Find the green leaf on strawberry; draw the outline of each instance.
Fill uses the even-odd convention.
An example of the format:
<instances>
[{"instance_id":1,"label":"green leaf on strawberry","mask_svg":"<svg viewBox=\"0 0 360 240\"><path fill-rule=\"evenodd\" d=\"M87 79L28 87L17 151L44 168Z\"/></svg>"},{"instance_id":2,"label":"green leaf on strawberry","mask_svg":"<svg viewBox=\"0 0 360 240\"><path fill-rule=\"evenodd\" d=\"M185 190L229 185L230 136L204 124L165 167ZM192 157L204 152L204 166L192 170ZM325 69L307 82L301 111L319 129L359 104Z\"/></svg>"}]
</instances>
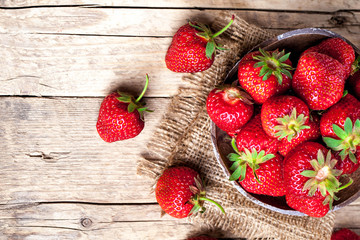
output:
<instances>
[{"instance_id":1,"label":"green leaf on strawberry","mask_svg":"<svg viewBox=\"0 0 360 240\"><path fill-rule=\"evenodd\" d=\"M308 191L308 195L311 197L315 195L316 191L319 190L321 194L325 198L323 202L324 205L329 204L330 209L332 209L332 205L334 200L339 200L334 194L352 184L353 181L350 177L350 181L346 185L342 186L338 178L342 174L342 170L339 170L334 168L338 160L332 158L331 150L327 152L326 159L323 152L319 148L317 155L317 159L310 160L310 163L313 169L311 170L305 170L300 173L301 175L309 178L309 180L304 184L303 191Z\"/></svg>"},{"instance_id":2,"label":"green leaf on strawberry","mask_svg":"<svg viewBox=\"0 0 360 240\"><path fill-rule=\"evenodd\" d=\"M293 108L293 109L290 115L285 115L285 116L281 118L277 118L279 125L275 126L274 129L278 131L276 132L275 136L277 136L279 140L280 139L287 137L287 139L289 142L293 139L292 138L296 137L299 132L304 129L308 129L311 127L305 124L308 118L308 117L301 113L298 117L297 115L296 108Z\"/></svg>"},{"instance_id":3,"label":"green leaf on strawberry","mask_svg":"<svg viewBox=\"0 0 360 240\"><path fill-rule=\"evenodd\" d=\"M277 50L273 51L271 55L269 52L259 48L259 53L260 51L261 55L254 56L253 58L258 61L254 66L255 68L260 67L261 67L259 74L260 77L263 77L263 81L266 81L272 74L276 77L279 84L280 85L282 84L283 78L282 74L286 75L287 77L292 78L292 74L289 71L294 70L291 66L285 63L284 62L288 60L290 55L290 53L285 54L285 50L284 50L280 52Z\"/></svg>"},{"instance_id":4,"label":"green leaf on strawberry","mask_svg":"<svg viewBox=\"0 0 360 240\"><path fill-rule=\"evenodd\" d=\"M222 50L226 50L225 49L217 45L214 39L221 34L227 30L232 24L234 20L235 16L233 15L230 21L224 28L217 32L213 34L211 30L207 25L200 23L195 24L190 22L188 24L201 32L196 33L196 35L200 37L205 39L207 42L205 50L207 59L212 59L216 49Z\"/></svg>"},{"instance_id":5,"label":"green leaf on strawberry","mask_svg":"<svg viewBox=\"0 0 360 240\"><path fill-rule=\"evenodd\" d=\"M234 171L229 180L231 181L238 180L241 182L245 179L247 166L251 168L256 179L258 183L261 183L255 171L260 168L260 164L261 164L275 157L275 154L265 154L264 149L259 152L254 148L250 151L249 149L244 148L244 152L240 152L237 147L235 138L233 138L231 144L236 153L231 153L228 155L228 159L233 162L234 162L230 168L230 170Z\"/></svg>"},{"instance_id":6,"label":"green leaf on strawberry","mask_svg":"<svg viewBox=\"0 0 360 240\"><path fill-rule=\"evenodd\" d=\"M353 125L351 118L347 117L344 124L344 129L335 124L332 125L334 132L339 139L336 139L328 137L322 137L327 146L335 151L340 151L340 155L342 160L348 156L352 162L357 163L357 160L355 154L357 147L360 146L360 121L358 118Z\"/></svg>"}]
</instances>

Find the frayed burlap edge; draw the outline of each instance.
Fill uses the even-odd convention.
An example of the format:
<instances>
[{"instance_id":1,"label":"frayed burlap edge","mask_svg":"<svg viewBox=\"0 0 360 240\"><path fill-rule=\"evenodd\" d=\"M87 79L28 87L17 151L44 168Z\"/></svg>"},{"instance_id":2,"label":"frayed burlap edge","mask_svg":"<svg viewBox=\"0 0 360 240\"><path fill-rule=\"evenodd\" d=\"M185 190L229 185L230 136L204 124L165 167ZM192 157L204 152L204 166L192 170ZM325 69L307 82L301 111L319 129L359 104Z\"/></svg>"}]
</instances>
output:
<instances>
[{"instance_id":1,"label":"frayed burlap edge","mask_svg":"<svg viewBox=\"0 0 360 240\"><path fill-rule=\"evenodd\" d=\"M229 183L214 157L210 137L210 121L206 112L206 97L211 90L225 79L226 75L236 62L247 52L252 48L263 41L273 37L272 34L248 23L237 16L235 21L228 31L221 35L220 41L229 50L220 52L216 57L214 64L209 70L198 73L185 75L183 79L191 87L181 88L172 99L168 109L148 146L150 158L140 160L138 166L138 174L152 178L155 185L158 178L167 167L177 165L187 165L199 171L204 178L207 188L207 196L219 202L226 209L226 215L222 214L217 208L210 204L206 204L207 211L202 214L196 214L189 218L190 222L212 229L219 229L251 239L262 237L270 237L274 239L295 240L316 239L317 240L330 239L331 233L334 223L334 214L330 213L323 218L299 217L281 214L259 206L247 200ZM216 19L212 27L216 30L227 24L230 20L232 13L223 11Z\"/></svg>"}]
</instances>

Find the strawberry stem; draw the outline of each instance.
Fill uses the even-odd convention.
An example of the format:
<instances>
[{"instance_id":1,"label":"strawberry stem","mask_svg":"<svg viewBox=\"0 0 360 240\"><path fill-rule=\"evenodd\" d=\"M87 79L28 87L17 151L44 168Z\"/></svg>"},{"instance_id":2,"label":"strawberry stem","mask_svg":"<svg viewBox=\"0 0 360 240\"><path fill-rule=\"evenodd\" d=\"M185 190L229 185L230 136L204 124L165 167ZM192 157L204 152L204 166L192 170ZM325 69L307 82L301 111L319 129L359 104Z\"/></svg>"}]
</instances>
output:
<instances>
[{"instance_id":1,"label":"strawberry stem","mask_svg":"<svg viewBox=\"0 0 360 240\"><path fill-rule=\"evenodd\" d=\"M139 97L135 100L136 103L139 102L144 95L147 89L149 82L149 78L147 73L146 75L146 82L143 90Z\"/></svg>"},{"instance_id":2,"label":"strawberry stem","mask_svg":"<svg viewBox=\"0 0 360 240\"><path fill-rule=\"evenodd\" d=\"M211 38L214 38L218 36L224 32L231 26L234 21L235 17L233 14L232 17L229 23L222 29L211 36Z\"/></svg>"},{"instance_id":3,"label":"strawberry stem","mask_svg":"<svg viewBox=\"0 0 360 240\"><path fill-rule=\"evenodd\" d=\"M222 212L225 214L225 210L224 209L220 204L213 200L205 197L199 197L199 200L207 201L212 203L216 205L221 211Z\"/></svg>"}]
</instances>

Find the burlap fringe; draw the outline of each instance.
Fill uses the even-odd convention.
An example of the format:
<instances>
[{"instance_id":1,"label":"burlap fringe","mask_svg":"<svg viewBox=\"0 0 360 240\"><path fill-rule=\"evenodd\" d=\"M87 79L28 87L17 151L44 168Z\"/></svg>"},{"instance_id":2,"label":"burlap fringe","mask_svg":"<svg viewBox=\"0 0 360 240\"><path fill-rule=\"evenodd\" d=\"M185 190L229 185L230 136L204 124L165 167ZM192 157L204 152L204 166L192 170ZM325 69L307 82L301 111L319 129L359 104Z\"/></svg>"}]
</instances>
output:
<instances>
[{"instance_id":1,"label":"burlap fringe","mask_svg":"<svg viewBox=\"0 0 360 240\"><path fill-rule=\"evenodd\" d=\"M218 201L226 210L227 214L223 215L217 208L211 205L206 205L207 211L202 214L196 214L187 220L211 230L219 229L252 239L256 237L271 237L272 239L297 240L317 239L318 240L329 239L334 223L334 214L328 214L325 218L317 219L306 217L297 217L280 214L258 206L246 199L234 189L220 169L213 154L210 137L210 121L206 113L206 98L209 92L217 85L222 83L229 71L242 55L261 42L274 36L272 34L248 23L237 16L236 20L227 32L222 35L220 41L228 50L218 54L213 65L209 70L199 73L184 75L183 80L191 86L187 88L180 88L177 94L172 99L168 109L148 146L150 157L140 160L138 164L138 174L152 178L155 186L157 179L167 167L180 164L189 166L199 171L204 178L207 188L208 197ZM215 21L212 28L216 30L220 29L230 21L232 13L224 11Z\"/></svg>"}]
</instances>

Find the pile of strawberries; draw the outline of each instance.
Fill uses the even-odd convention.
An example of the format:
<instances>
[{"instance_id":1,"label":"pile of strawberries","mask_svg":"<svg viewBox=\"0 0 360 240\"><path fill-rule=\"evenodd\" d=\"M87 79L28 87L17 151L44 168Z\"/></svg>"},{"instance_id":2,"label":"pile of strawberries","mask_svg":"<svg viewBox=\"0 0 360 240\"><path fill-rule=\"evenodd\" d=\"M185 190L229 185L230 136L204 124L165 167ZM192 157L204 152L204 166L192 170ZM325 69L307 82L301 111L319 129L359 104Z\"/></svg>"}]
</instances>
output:
<instances>
[{"instance_id":1,"label":"pile of strawberries","mask_svg":"<svg viewBox=\"0 0 360 240\"><path fill-rule=\"evenodd\" d=\"M230 180L239 182L246 191L257 194L263 194L278 197L285 196L288 205L294 209L314 217L323 217L333 206L333 202L338 200L337 193L351 184L352 180L348 175L359 169L360 149L360 82L359 59L355 59L354 49L345 41L339 38L329 38L304 51L298 59L293 59L291 55L283 50L267 51L259 49L244 56L238 66L238 80L231 85L226 85L213 89L209 94L206 102L208 115L216 125L231 136L234 153L229 154L228 158L232 163ZM210 68L214 61L217 50L224 50L214 39L230 27L234 19L234 15L228 25L216 33L212 33L209 27L200 23L190 22L178 29L166 54L165 62L168 69L175 72L199 72ZM195 212L204 211L203 201L213 202L224 213L224 209L216 202L207 198L203 182L197 171L185 166L167 168L158 180L155 191L156 198L163 211L176 218L184 218ZM140 96L136 98L130 94L118 91L107 96L102 102L96 127L100 137L108 143L133 138L140 134L144 127L144 112L151 112L142 100L149 82L146 74L146 84Z\"/></svg>"},{"instance_id":2,"label":"pile of strawberries","mask_svg":"<svg viewBox=\"0 0 360 240\"><path fill-rule=\"evenodd\" d=\"M226 85L212 89L207 99L207 111L209 116L216 125L231 136L234 153L228 154L228 159L233 163L230 169L232 173L230 180L238 181L245 190L251 193L275 196L285 196L287 204L292 208L313 217L322 217L331 209L338 198L335 194L352 183L352 179L348 176L360 167L360 112L359 91L353 86L358 86L359 75L355 75L358 65L352 46L340 38L328 38L302 52L294 67L290 59L290 54L283 51L265 51L261 49L249 53L242 58L238 66L238 80L231 85Z\"/></svg>"}]
</instances>

